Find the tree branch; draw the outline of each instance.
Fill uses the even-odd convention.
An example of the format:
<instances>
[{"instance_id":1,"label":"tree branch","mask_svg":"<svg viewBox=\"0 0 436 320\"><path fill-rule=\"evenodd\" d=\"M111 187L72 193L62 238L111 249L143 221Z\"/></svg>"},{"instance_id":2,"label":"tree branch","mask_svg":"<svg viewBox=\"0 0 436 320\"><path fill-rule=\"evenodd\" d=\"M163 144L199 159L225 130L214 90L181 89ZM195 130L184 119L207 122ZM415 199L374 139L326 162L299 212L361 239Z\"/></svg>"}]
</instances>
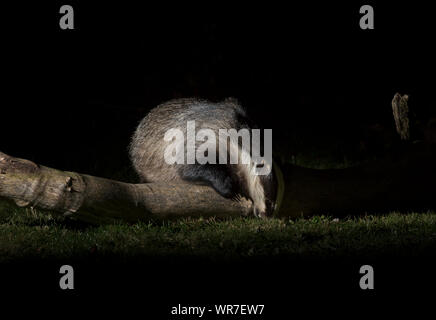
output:
<instances>
[{"instance_id":1,"label":"tree branch","mask_svg":"<svg viewBox=\"0 0 436 320\"><path fill-rule=\"evenodd\" d=\"M223 216L233 216L248 215L251 211L251 203L245 200L235 201L221 197L211 188L207 186L188 184L163 184L159 183L141 184L130 184L102 178L70 172L66 172L37 165L30 161L12 157L0 152L0 197L14 200L19 206L32 206L74 216L81 220L100 223L109 222L118 219L134 222L139 220L166 219L174 217Z\"/></svg>"},{"instance_id":2,"label":"tree branch","mask_svg":"<svg viewBox=\"0 0 436 320\"><path fill-rule=\"evenodd\" d=\"M402 96L398 93L396 93L392 101L392 108L397 132L402 140L406 141L410 140L410 122L408 102L408 95L404 95Z\"/></svg>"}]
</instances>

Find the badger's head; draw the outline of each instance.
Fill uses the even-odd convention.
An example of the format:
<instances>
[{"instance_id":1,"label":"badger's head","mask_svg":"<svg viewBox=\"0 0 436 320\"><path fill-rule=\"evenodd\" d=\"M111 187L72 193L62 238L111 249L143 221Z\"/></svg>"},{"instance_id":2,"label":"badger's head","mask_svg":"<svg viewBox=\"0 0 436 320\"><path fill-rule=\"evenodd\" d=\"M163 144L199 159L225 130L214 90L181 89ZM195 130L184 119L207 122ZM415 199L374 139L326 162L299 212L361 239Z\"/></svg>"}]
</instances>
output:
<instances>
[{"instance_id":1,"label":"badger's head","mask_svg":"<svg viewBox=\"0 0 436 320\"><path fill-rule=\"evenodd\" d=\"M253 203L254 215L260 217L271 217L278 209L280 202L281 203L283 179L276 164L274 163L270 164L263 161L259 163L254 163L247 178L247 192ZM255 174L261 168L264 174Z\"/></svg>"}]
</instances>

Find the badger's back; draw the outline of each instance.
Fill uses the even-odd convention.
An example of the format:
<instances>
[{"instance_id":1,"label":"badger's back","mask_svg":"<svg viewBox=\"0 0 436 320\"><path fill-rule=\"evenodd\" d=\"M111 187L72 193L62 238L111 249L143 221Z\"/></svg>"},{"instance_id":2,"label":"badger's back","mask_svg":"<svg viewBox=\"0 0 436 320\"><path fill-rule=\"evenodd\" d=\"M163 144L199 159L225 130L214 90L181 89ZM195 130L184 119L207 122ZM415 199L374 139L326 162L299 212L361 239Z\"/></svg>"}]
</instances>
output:
<instances>
[{"instance_id":1,"label":"badger's back","mask_svg":"<svg viewBox=\"0 0 436 320\"><path fill-rule=\"evenodd\" d=\"M159 105L150 111L147 115L140 123L132 138L130 146L130 155L132 163L142 182L171 181L182 180L177 170L180 165L174 164L167 164L164 160L164 153L167 145L164 141L164 136L169 129L179 129L185 133L188 121L195 121L196 131L203 129L212 129L218 137L218 129L229 129L234 128L238 130L243 126L248 127L245 110L233 99L227 99L220 103L213 103L207 100L195 99L174 99ZM197 147L200 142L196 142Z\"/></svg>"}]
</instances>

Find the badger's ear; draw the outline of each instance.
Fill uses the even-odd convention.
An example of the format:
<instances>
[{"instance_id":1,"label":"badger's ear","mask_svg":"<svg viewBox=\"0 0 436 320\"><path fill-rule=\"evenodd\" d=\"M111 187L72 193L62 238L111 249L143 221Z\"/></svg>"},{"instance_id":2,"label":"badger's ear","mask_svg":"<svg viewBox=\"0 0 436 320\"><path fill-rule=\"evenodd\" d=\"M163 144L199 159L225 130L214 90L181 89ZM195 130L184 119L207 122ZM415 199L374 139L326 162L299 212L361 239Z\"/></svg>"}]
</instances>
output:
<instances>
[{"instance_id":1,"label":"badger's ear","mask_svg":"<svg viewBox=\"0 0 436 320\"><path fill-rule=\"evenodd\" d=\"M229 97L225 98L223 102L227 103L236 104L234 105L239 105L239 102L237 98L232 97Z\"/></svg>"}]
</instances>

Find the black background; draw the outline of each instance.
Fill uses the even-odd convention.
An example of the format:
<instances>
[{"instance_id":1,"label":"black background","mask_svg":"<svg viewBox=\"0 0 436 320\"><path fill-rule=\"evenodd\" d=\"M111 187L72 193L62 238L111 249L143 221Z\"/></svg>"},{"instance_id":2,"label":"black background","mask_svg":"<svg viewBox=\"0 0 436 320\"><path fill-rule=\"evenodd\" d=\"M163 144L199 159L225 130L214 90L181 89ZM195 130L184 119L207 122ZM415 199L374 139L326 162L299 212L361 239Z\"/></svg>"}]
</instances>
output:
<instances>
[{"instance_id":1,"label":"black background","mask_svg":"<svg viewBox=\"0 0 436 320\"><path fill-rule=\"evenodd\" d=\"M72 3L75 10L75 30L60 30L59 25L59 4L6 7L2 9L2 49L3 57L0 138L3 152L60 168L106 176L128 165L126 146L136 125L149 109L171 98L196 96L216 100L231 96L238 98L261 127L273 129L275 141L280 141L295 133L301 133L309 144L326 135L339 142L355 143L361 124L381 123L388 127L393 125L390 102L395 92L408 93L418 115L426 119L436 108L432 93L435 70L432 21L431 11L417 5L383 5L373 2L376 18L374 30L360 30L359 23L361 2L353 5L307 3L287 5L273 2L247 5L230 3L140 5L132 3Z\"/></svg>"},{"instance_id":2,"label":"black background","mask_svg":"<svg viewBox=\"0 0 436 320\"><path fill-rule=\"evenodd\" d=\"M278 138L302 131L313 139L326 134L335 139L346 141L358 135L359 125L378 122L392 127L390 104L394 92L408 93L419 116L425 118L436 112L433 94L435 69L434 20L430 9L422 5L388 5L373 1L346 5L309 2L303 4L270 2L240 4L219 2L148 5L131 2L71 2L66 3L1 5L2 87L0 101L0 148L2 152L61 169L78 171L95 175L111 176L128 165L127 144L136 125L149 109L170 98L196 96L217 100L230 96L238 98L262 127L271 128ZM99 310L122 309L126 312L142 309L144 319L152 310L167 318L168 306L180 303L262 303L269 304L268 312L290 314L301 305L309 306L306 312L344 310L346 296L359 311L371 309L394 292L400 300L431 286L434 265L427 257L413 258L402 257L395 260L383 259L324 262L314 261L261 261L246 263L221 262L208 263L186 259L174 261L83 263L76 267L77 289L72 293L60 291L57 287L59 265L53 262L35 266L24 265L3 270L2 278L16 293L37 292L40 299L49 301L47 311L55 305L80 313L84 306ZM364 292L358 288L359 266L372 263L380 275L376 291ZM59 9L62 4L71 4L75 11L75 30L60 30L59 25ZM373 4L375 12L375 30L361 30L359 9L362 4Z\"/></svg>"}]
</instances>

